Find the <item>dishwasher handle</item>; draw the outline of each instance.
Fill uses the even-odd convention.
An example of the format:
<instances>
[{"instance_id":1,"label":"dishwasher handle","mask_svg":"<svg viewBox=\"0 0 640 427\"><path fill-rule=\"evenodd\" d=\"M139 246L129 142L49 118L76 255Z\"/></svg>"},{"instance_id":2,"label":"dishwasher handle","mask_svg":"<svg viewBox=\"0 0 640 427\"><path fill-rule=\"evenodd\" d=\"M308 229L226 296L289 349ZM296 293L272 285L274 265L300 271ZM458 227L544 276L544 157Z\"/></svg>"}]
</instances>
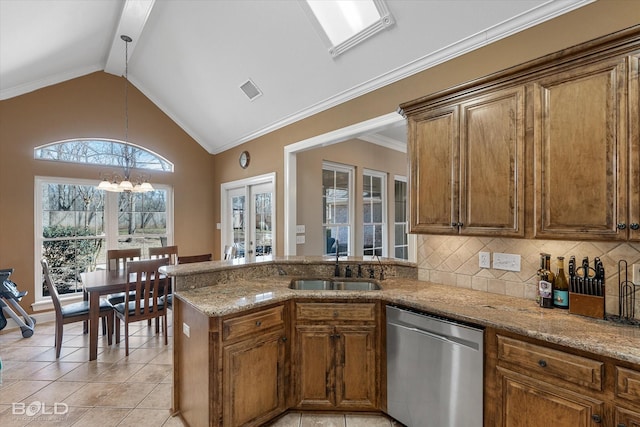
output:
<instances>
[{"instance_id":1,"label":"dishwasher handle","mask_svg":"<svg viewBox=\"0 0 640 427\"><path fill-rule=\"evenodd\" d=\"M444 342L457 345L465 346L477 351L479 350L479 344L471 341L449 336L447 336L436 333L412 326L409 326L397 323L392 322L388 322L388 325L394 326L417 333Z\"/></svg>"}]
</instances>

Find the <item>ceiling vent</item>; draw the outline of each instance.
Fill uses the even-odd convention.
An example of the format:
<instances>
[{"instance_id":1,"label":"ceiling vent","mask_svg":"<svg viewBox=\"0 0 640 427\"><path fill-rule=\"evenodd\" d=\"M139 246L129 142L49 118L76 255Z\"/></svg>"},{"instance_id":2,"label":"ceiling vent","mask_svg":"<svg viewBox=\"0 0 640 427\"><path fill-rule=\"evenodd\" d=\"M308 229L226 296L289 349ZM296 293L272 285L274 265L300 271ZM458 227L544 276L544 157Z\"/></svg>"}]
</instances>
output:
<instances>
[{"instance_id":1,"label":"ceiling vent","mask_svg":"<svg viewBox=\"0 0 640 427\"><path fill-rule=\"evenodd\" d=\"M261 91L250 78L249 80L240 86L241 89L250 100L253 100L257 98L262 95Z\"/></svg>"}]
</instances>

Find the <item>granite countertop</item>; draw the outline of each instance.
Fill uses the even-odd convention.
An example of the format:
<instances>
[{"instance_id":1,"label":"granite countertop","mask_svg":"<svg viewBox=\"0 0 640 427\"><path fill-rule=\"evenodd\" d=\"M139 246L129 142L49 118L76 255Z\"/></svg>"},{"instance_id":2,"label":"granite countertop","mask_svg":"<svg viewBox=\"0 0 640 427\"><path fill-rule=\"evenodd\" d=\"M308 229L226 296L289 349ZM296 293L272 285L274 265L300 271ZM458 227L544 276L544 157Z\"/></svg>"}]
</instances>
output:
<instances>
[{"instance_id":1,"label":"granite countertop","mask_svg":"<svg viewBox=\"0 0 640 427\"><path fill-rule=\"evenodd\" d=\"M378 299L384 302L408 307L478 325L499 328L525 336L633 363L640 364L640 327L616 324L611 322L570 314L565 310L539 308L533 301L512 297L442 285L407 278L391 278L380 282L383 289L379 291L313 291L293 290L288 288L292 276L274 276L258 279L239 279L231 283L219 284L193 289L176 291L176 295L183 301L192 305L204 314L213 317L239 313L248 309L297 298L334 299L351 300Z\"/></svg>"}]
</instances>

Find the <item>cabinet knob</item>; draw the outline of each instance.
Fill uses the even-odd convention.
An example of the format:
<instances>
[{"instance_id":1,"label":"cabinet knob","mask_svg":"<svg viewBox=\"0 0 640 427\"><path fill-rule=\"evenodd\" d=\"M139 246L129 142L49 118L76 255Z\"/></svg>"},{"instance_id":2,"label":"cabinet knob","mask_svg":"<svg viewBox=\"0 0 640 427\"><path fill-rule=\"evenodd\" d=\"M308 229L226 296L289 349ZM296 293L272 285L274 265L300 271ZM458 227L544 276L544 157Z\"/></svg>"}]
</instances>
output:
<instances>
[{"instance_id":1,"label":"cabinet knob","mask_svg":"<svg viewBox=\"0 0 640 427\"><path fill-rule=\"evenodd\" d=\"M458 222L457 225L459 227L463 227L463 223L462 222Z\"/></svg>"},{"instance_id":2,"label":"cabinet knob","mask_svg":"<svg viewBox=\"0 0 640 427\"><path fill-rule=\"evenodd\" d=\"M640 224L636 223L632 223L631 225L630 223L630 227L632 230L636 230L640 229Z\"/></svg>"},{"instance_id":3,"label":"cabinet knob","mask_svg":"<svg viewBox=\"0 0 640 427\"><path fill-rule=\"evenodd\" d=\"M618 423L617 426L618 427L627 427L626 424L622 423Z\"/></svg>"},{"instance_id":4,"label":"cabinet knob","mask_svg":"<svg viewBox=\"0 0 640 427\"><path fill-rule=\"evenodd\" d=\"M597 414L593 414L591 417L593 422L598 424L602 422L602 418L601 416Z\"/></svg>"},{"instance_id":5,"label":"cabinet knob","mask_svg":"<svg viewBox=\"0 0 640 427\"><path fill-rule=\"evenodd\" d=\"M287 337L285 336L284 336L280 339L284 342L288 341L287 340Z\"/></svg>"},{"instance_id":6,"label":"cabinet knob","mask_svg":"<svg viewBox=\"0 0 640 427\"><path fill-rule=\"evenodd\" d=\"M619 230L623 230L626 229L626 224L624 223L619 223L618 222L617 227Z\"/></svg>"},{"instance_id":7,"label":"cabinet knob","mask_svg":"<svg viewBox=\"0 0 640 427\"><path fill-rule=\"evenodd\" d=\"M543 359L542 359L538 361L538 365L543 368L547 366L547 362Z\"/></svg>"},{"instance_id":8,"label":"cabinet knob","mask_svg":"<svg viewBox=\"0 0 640 427\"><path fill-rule=\"evenodd\" d=\"M453 227L457 227L458 225L458 223L456 222L452 222L451 225Z\"/></svg>"},{"instance_id":9,"label":"cabinet knob","mask_svg":"<svg viewBox=\"0 0 640 427\"><path fill-rule=\"evenodd\" d=\"M260 327L262 323L262 322L258 320L259 321L255 321L257 322L255 323L257 327Z\"/></svg>"}]
</instances>

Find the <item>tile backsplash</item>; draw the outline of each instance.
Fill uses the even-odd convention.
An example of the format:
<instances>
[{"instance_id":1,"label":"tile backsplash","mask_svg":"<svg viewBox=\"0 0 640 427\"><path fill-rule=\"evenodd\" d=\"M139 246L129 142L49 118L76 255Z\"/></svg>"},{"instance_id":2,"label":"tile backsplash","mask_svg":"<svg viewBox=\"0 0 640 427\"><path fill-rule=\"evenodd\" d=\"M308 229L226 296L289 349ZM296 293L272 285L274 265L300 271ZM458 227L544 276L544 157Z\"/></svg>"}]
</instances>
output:
<instances>
[{"instance_id":1,"label":"tile backsplash","mask_svg":"<svg viewBox=\"0 0 640 427\"><path fill-rule=\"evenodd\" d=\"M631 280L631 264L640 263L640 243L566 241L477 237L419 235L417 239L417 259L419 279L436 283L535 300L537 277L536 273L539 267L539 253L544 252L552 255L552 269L555 273L555 260L557 256L565 256L565 263L572 254L578 261L587 255L591 261L597 255L603 262L606 273L606 313L618 314L618 261L622 259L627 261L629 268L629 280ZM492 253L508 253L521 255L521 272L480 268L478 264L479 251ZM640 317L640 294L636 299L636 317Z\"/></svg>"}]
</instances>

